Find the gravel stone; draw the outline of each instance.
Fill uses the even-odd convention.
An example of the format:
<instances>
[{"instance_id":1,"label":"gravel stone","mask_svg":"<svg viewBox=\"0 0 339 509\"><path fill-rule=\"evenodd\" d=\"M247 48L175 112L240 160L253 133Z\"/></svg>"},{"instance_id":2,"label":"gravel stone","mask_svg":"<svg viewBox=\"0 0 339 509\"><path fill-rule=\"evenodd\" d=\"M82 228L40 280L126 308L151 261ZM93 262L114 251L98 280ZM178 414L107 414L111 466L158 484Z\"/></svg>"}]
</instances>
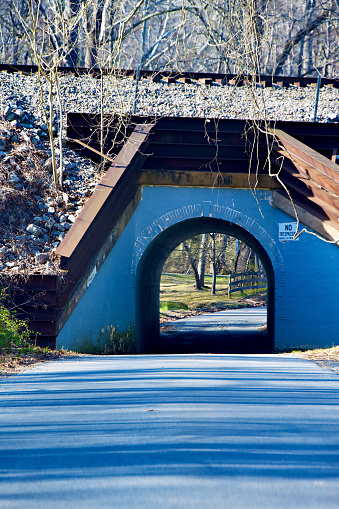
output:
<instances>
[{"instance_id":1,"label":"gravel stone","mask_svg":"<svg viewBox=\"0 0 339 509\"><path fill-rule=\"evenodd\" d=\"M29 224L26 229L27 232L31 234L31 236L39 236L43 233L42 232L41 228L33 224Z\"/></svg>"}]
</instances>

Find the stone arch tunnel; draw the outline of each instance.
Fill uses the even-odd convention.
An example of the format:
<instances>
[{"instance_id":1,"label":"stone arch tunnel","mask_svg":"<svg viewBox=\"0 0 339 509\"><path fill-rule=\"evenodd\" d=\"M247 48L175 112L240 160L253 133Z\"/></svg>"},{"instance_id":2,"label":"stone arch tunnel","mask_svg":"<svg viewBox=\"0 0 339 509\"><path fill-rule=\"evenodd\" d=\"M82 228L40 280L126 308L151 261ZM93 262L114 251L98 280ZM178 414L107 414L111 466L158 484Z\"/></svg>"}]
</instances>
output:
<instances>
[{"instance_id":1,"label":"stone arch tunnel","mask_svg":"<svg viewBox=\"0 0 339 509\"><path fill-rule=\"evenodd\" d=\"M339 193L338 167L328 156L339 142L339 131L323 124L324 137L314 136L309 123L280 122L275 128L275 140L269 151L272 167L280 170L279 182L267 168L268 148L260 137L256 158L250 161L244 137L245 121L223 120L218 122L218 158L216 162L216 147L206 139L206 132L215 137L215 124L204 119L164 118L154 123L138 118L125 143L57 251L68 282L56 324L56 346L85 351L102 351L113 330L123 335L127 331L136 336L138 352L151 351L159 336L158 299L159 278L163 262L176 243L189 233L203 233L212 227L218 232L226 232L246 242L258 252L268 274L269 288L268 310L269 350L339 344L336 314L339 282L337 241L339 237L337 203L332 194ZM300 220L299 231L305 228L310 232L286 239L280 230L286 225L294 229ZM294 207L285 192L293 196ZM326 316L326 334L324 334L324 316Z\"/></svg>"},{"instance_id":2,"label":"stone arch tunnel","mask_svg":"<svg viewBox=\"0 0 339 509\"><path fill-rule=\"evenodd\" d=\"M159 343L159 295L160 279L164 263L173 249L180 243L192 236L211 232L229 235L245 242L259 255L267 276L267 301L268 333L263 344L257 346L257 350L264 351L272 351L274 346L274 306L275 274L270 258L265 250L255 237L242 227L223 219L201 216L180 221L158 234L150 243L141 257L136 275L136 335L138 342L138 351L143 352L156 351ZM247 348L241 345L238 337L238 345L239 351Z\"/></svg>"}]
</instances>

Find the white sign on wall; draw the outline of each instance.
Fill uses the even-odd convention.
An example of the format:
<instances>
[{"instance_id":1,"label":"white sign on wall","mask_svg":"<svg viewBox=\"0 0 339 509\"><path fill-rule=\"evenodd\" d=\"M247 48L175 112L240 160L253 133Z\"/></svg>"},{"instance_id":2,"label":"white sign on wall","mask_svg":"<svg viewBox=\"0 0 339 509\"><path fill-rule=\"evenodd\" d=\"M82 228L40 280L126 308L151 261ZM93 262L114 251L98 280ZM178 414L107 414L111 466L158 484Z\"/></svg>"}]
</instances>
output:
<instances>
[{"instance_id":1,"label":"white sign on wall","mask_svg":"<svg viewBox=\"0 0 339 509\"><path fill-rule=\"evenodd\" d=\"M299 240L299 238L295 239L293 238L295 233L297 229L297 222L291 222L289 223L279 223L279 241L286 241Z\"/></svg>"}]
</instances>

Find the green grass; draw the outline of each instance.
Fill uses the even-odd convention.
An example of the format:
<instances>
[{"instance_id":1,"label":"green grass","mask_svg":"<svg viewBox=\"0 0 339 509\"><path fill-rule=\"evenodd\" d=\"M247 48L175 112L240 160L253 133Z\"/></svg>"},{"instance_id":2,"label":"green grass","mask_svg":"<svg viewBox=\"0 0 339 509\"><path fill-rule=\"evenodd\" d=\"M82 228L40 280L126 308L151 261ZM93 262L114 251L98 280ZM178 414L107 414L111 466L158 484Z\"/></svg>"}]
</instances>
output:
<instances>
[{"instance_id":1,"label":"green grass","mask_svg":"<svg viewBox=\"0 0 339 509\"><path fill-rule=\"evenodd\" d=\"M161 311L177 310L181 310L183 309L187 310L188 308L187 304L182 302L165 301L161 301L161 308L160 306Z\"/></svg>"},{"instance_id":2,"label":"green grass","mask_svg":"<svg viewBox=\"0 0 339 509\"><path fill-rule=\"evenodd\" d=\"M198 291L195 287L195 282L194 275L188 274L163 274L161 278L160 289L160 309L163 310L185 309L194 310L217 307L234 308L244 305L243 301L244 297L259 294L254 290L233 294L231 299L227 299L227 292L229 279L228 276L217 276L216 289L216 294L211 296L211 283L212 279L210 275L205 276L205 285L204 289ZM172 306L168 308L168 302Z\"/></svg>"}]
</instances>

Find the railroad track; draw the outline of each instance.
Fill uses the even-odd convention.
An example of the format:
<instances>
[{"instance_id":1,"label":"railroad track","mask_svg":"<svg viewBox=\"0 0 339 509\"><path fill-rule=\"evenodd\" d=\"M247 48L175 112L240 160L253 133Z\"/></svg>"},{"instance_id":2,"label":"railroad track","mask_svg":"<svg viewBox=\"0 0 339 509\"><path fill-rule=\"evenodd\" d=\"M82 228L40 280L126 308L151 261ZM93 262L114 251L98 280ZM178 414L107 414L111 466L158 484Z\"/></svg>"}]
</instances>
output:
<instances>
[{"instance_id":1,"label":"railroad track","mask_svg":"<svg viewBox=\"0 0 339 509\"><path fill-rule=\"evenodd\" d=\"M282 76L262 75L254 77L250 75L215 73L189 72L183 72L167 70L161 71L140 70L139 77L155 82L178 83L195 83L203 85L213 85L217 86L224 85L242 86L247 83L255 83L264 87L270 87L275 86L284 87L295 86L300 87L317 86L318 77L304 77ZM94 68L90 69L82 67L59 67L58 71L60 75L70 75L77 76L90 75L96 78L113 74L121 77L126 76L136 80L137 74L137 70L126 70L98 69ZM35 65L24 65L0 64L0 72L14 73L33 74L38 73L38 67ZM332 87L339 88L339 79L321 78L321 86L327 85Z\"/></svg>"}]
</instances>

